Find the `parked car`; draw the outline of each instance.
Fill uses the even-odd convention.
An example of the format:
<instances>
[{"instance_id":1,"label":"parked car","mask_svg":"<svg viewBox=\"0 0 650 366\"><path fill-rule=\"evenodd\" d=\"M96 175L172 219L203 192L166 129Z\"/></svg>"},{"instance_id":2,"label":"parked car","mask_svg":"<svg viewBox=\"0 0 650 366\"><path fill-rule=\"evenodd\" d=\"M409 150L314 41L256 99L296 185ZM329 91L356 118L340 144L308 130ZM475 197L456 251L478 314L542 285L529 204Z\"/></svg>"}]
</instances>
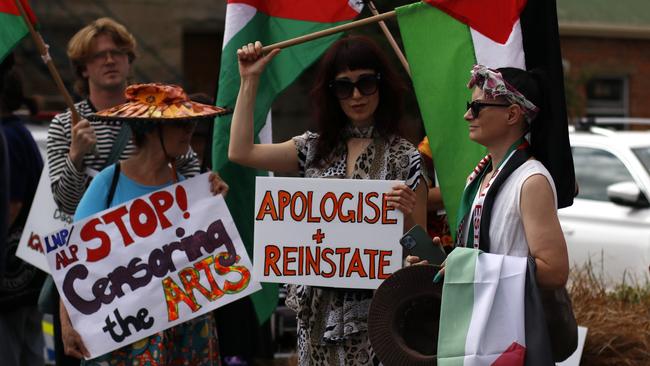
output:
<instances>
[{"instance_id":1,"label":"parked car","mask_svg":"<svg viewBox=\"0 0 650 366\"><path fill-rule=\"evenodd\" d=\"M589 262L595 274L601 277L609 287L622 282L644 284L650 277L650 204L648 200L650 196L650 132L614 131L597 127L591 127L584 130L574 130L570 134L576 176L579 192L572 206L559 210L559 217L567 243L570 263L579 266Z\"/></svg>"}]
</instances>

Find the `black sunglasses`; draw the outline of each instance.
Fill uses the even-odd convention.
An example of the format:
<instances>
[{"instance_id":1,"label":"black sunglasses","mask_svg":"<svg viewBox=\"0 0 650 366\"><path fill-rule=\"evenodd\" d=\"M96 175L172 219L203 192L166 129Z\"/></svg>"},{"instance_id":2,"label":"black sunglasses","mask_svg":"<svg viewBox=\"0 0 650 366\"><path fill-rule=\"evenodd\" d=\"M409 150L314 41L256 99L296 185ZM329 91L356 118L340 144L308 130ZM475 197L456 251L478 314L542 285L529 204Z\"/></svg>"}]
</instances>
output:
<instances>
[{"instance_id":1,"label":"black sunglasses","mask_svg":"<svg viewBox=\"0 0 650 366\"><path fill-rule=\"evenodd\" d=\"M355 87L363 96L368 96L377 93L379 81L382 76L378 73L374 74L366 74L359 77L356 82L345 79L336 79L330 82L328 86L332 91L335 96L339 99L346 99L352 97Z\"/></svg>"},{"instance_id":2,"label":"black sunglasses","mask_svg":"<svg viewBox=\"0 0 650 366\"><path fill-rule=\"evenodd\" d=\"M467 102L467 110L471 110L473 119L474 118L478 118L479 115L482 108L490 106L499 107L508 107L512 104L500 104L483 102L476 100L475 100L471 102Z\"/></svg>"}]
</instances>

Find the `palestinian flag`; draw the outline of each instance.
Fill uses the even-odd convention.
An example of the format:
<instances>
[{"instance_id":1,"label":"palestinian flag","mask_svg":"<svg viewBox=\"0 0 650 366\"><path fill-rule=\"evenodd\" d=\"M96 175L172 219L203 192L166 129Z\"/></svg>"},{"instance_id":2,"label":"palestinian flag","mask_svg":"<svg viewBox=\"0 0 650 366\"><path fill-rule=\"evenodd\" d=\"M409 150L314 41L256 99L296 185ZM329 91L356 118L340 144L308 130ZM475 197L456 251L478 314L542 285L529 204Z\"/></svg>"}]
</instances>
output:
<instances>
[{"instance_id":1,"label":"palestinian flag","mask_svg":"<svg viewBox=\"0 0 650 366\"><path fill-rule=\"evenodd\" d=\"M553 176L557 190L559 207L571 206L575 189L575 179L568 137L567 119L555 0L498 0L486 1L464 0L426 0L396 9L402 38L411 69L414 87L424 122L452 231L455 236L458 208L467 177L486 152L483 147L469 140L467 123L463 118L466 108L466 102L471 100L471 90L466 88L472 65L479 63L491 68L514 67L525 69L542 69L547 74L552 92L545 106L548 118L531 126L531 149L534 156L543 163Z\"/></svg>"},{"instance_id":2,"label":"palestinian flag","mask_svg":"<svg viewBox=\"0 0 650 366\"><path fill-rule=\"evenodd\" d=\"M28 29L27 25L23 19L15 2L15 0L0 0L0 63L28 33ZM27 0L20 0L32 23L32 24L36 24L36 19L29 6Z\"/></svg>"},{"instance_id":3,"label":"palestinian flag","mask_svg":"<svg viewBox=\"0 0 650 366\"><path fill-rule=\"evenodd\" d=\"M524 366L526 349L525 330L525 298L527 263L527 258L483 253L478 250L467 248L457 248L447 257L442 297L437 354L437 365L442 366L462 366L466 365L487 366Z\"/></svg>"},{"instance_id":4,"label":"palestinian flag","mask_svg":"<svg viewBox=\"0 0 650 366\"><path fill-rule=\"evenodd\" d=\"M293 38L348 22L358 16L362 6L355 0L228 0L219 83L216 105L234 108L240 84L236 50L243 45L258 40L267 45ZM268 65L261 79L254 115L254 129L257 142L271 143L271 130L270 111L273 100L325 51L341 35L334 35L291 47L284 50ZM266 175L266 173L253 170L229 162L227 156L231 116L218 117L215 123L213 146L213 166L232 187L226 200L250 257L253 253L254 185L256 174ZM277 284L263 284L263 291L251 294L260 324L270 317L278 301Z\"/></svg>"}]
</instances>

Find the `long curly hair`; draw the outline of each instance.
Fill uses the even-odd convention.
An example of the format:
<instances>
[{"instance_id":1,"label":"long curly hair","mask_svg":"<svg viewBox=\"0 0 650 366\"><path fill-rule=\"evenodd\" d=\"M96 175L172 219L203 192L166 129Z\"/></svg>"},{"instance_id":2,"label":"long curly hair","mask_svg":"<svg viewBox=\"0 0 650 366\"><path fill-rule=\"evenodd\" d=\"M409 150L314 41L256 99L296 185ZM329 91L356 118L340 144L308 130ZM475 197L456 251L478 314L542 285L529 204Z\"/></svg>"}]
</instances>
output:
<instances>
[{"instance_id":1,"label":"long curly hair","mask_svg":"<svg viewBox=\"0 0 650 366\"><path fill-rule=\"evenodd\" d=\"M339 101L333 94L329 88L329 84L338 73L348 70L370 69L381 74L379 82L379 104L374 114L374 127L380 136L386 138L392 135L399 135L403 108L403 95L407 88L378 45L369 37L354 35L337 40L326 52L319 63L314 85L310 93L312 100L319 136L315 154L315 161L322 166L328 162L334 150L343 139L344 127L350 122L340 106Z\"/></svg>"}]
</instances>

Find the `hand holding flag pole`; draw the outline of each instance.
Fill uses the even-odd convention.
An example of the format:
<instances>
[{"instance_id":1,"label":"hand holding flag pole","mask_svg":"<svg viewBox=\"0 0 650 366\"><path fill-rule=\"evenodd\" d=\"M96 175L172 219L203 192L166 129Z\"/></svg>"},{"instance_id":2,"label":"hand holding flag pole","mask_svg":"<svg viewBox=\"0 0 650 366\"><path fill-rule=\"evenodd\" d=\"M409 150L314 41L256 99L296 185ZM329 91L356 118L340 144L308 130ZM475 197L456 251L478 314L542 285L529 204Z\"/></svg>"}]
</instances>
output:
<instances>
[{"instance_id":1,"label":"hand holding flag pole","mask_svg":"<svg viewBox=\"0 0 650 366\"><path fill-rule=\"evenodd\" d=\"M379 14L376 7L372 1L366 1L373 15L369 17L327 29L298 37L273 44L263 47L262 52L265 54L275 49L281 48L285 48L313 40L373 23L379 23L380 27L387 38L389 43L408 74L410 77L410 69L407 61L405 57L384 21L386 19L394 18L396 14L395 10Z\"/></svg>"},{"instance_id":2,"label":"hand holding flag pole","mask_svg":"<svg viewBox=\"0 0 650 366\"><path fill-rule=\"evenodd\" d=\"M62 95L65 103L71 112L71 125L74 126L81 118L74 105L73 99L67 90L56 67L53 62L48 50L49 46L46 45L42 37L35 29L20 0L15 0L16 5L29 30L30 34L36 45L43 61L47 66L50 73L55 83L57 88ZM92 149L92 154L96 156L99 155L96 145L94 145Z\"/></svg>"},{"instance_id":3,"label":"hand holding flag pole","mask_svg":"<svg viewBox=\"0 0 650 366\"><path fill-rule=\"evenodd\" d=\"M72 115L72 125L74 126L80 119L80 115L74 107L74 104L72 98L68 92L49 54L48 47L44 42L40 34L36 31L25 10L20 0L15 0L16 5L19 9L20 13L24 20L44 62L47 66L56 85L60 92L63 96L66 104L71 111Z\"/></svg>"}]
</instances>

